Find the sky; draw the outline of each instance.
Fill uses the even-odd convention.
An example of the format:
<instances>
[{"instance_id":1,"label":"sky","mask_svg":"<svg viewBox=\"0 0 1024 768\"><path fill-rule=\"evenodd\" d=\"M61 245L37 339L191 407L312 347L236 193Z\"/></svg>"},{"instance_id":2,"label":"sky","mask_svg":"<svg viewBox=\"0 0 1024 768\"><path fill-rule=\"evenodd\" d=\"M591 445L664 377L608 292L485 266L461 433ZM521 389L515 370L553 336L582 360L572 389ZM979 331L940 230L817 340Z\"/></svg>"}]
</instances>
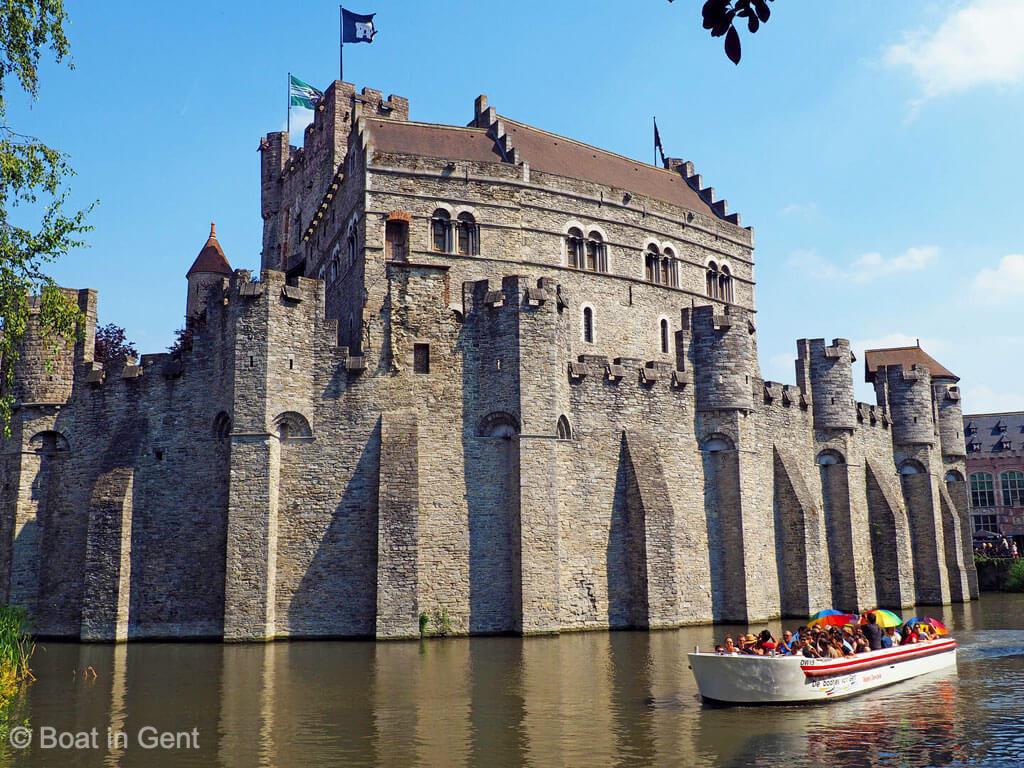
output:
<instances>
[{"instance_id":1,"label":"sky","mask_svg":"<svg viewBox=\"0 0 1024 768\"><path fill-rule=\"evenodd\" d=\"M743 32L743 62L735 67L701 25L701 0L522 0L504 4L462 1L361 0L354 12L376 12L379 33L373 45L346 45L345 80L410 98L412 119L463 125L472 118L474 97L483 92L502 115L648 162L652 159L651 117L656 115L667 153L690 161L755 231L759 351L764 377L792 384L797 337L850 338L858 354L857 399L875 401L862 376L863 348L917 343L961 377L965 413L1024 409L1024 236L1020 188L1024 77L1024 0L866 1L776 0L770 21L754 36ZM121 324L143 352L162 352L183 322L187 271L216 220L218 237L233 267L258 269L261 244L258 141L262 134L285 127L287 72L322 87L338 77L338 8L334 2L144 2L68 0L73 69L47 61L41 68L39 100L32 102L9 84L9 124L67 152L77 175L70 181L72 205L96 202L88 244L52 268L63 285L99 289L99 321ZM309 114L294 110L293 134Z\"/></svg>"}]
</instances>

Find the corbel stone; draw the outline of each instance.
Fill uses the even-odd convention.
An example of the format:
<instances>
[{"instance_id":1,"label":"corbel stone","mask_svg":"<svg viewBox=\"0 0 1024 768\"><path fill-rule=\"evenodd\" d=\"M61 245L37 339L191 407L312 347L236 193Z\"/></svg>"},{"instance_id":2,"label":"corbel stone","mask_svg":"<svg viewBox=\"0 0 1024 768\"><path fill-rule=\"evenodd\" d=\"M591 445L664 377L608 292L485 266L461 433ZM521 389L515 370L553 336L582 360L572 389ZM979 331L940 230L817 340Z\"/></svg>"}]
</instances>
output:
<instances>
[{"instance_id":1,"label":"corbel stone","mask_svg":"<svg viewBox=\"0 0 1024 768\"><path fill-rule=\"evenodd\" d=\"M726 314L716 314L713 315L713 323L715 330L726 330L732 328L732 318Z\"/></svg>"},{"instance_id":2,"label":"corbel stone","mask_svg":"<svg viewBox=\"0 0 1024 768\"><path fill-rule=\"evenodd\" d=\"M540 288L528 287L526 293L527 304L530 306L535 307L542 305L548 299L548 295L546 291Z\"/></svg>"},{"instance_id":3,"label":"corbel stone","mask_svg":"<svg viewBox=\"0 0 1024 768\"><path fill-rule=\"evenodd\" d=\"M122 372L122 379L135 379L140 378L143 374L143 366L130 364L125 366Z\"/></svg>"},{"instance_id":4,"label":"corbel stone","mask_svg":"<svg viewBox=\"0 0 1024 768\"><path fill-rule=\"evenodd\" d=\"M264 288L262 283L244 282L239 287L239 296L246 298L255 298L261 296L263 293Z\"/></svg>"},{"instance_id":5,"label":"corbel stone","mask_svg":"<svg viewBox=\"0 0 1024 768\"><path fill-rule=\"evenodd\" d=\"M295 302L302 302L302 293L300 288L297 286L284 285L281 294L284 299Z\"/></svg>"},{"instance_id":6,"label":"corbel stone","mask_svg":"<svg viewBox=\"0 0 1024 768\"><path fill-rule=\"evenodd\" d=\"M570 361L568 365L570 379L579 380L585 377L590 373L586 363L574 361Z\"/></svg>"},{"instance_id":7,"label":"corbel stone","mask_svg":"<svg viewBox=\"0 0 1024 768\"><path fill-rule=\"evenodd\" d=\"M102 384L105 378L105 372L102 365L95 365L86 373L86 382L90 384Z\"/></svg>"},{"instance_id":8,"label":"corbel stone","mask_svg":"<svg viewBox=\"0 0 1024 768\"><path fill-rule=\"evenodd\" d=\"M640 375L641 383L645 385L652 385L658 381L660 377L659 369L651 367L645 366L640 369Z\"/></svg>"},{"instance_id":9,"label":"corbel stone","mask_svg":"<svg viewBox=\"0 0 1024 768\"><path fill-rule=\"evenodd\" d=\"M346 359L346 370L353 372L361 372L366 370L366 361L364 356L351 356Z\"/></svg>"},{"instance_id":10,"label":"corbel stone","mask_svg":"<svg viewBox=\"0 0 1024 768\"><path fill-rule=\"evenodd\" d=\"M497 308L504 306L504 293L500 290L491 290L487 292L485 299L485 304L490 307Z\"/></svg>"},{"instance_id":11,"label":"corbel stone","mask_svg":"<svg viewBox=\"0 0 1024 768\"><path fill-rule=\"evenodd\" d=\"M676 369L672 373L672 386L676 388L682 388L692 383L692 376L690 372Z\"/></svg>"},{"instance_id":12,"label":"corbel stone","mask_svg":"<svg viewBox=\"0 0 1024 768\"><path fill-rule=\"evenodd\" d=\"M618 382L625 376L626 371L623 365L616 363L607 364L605 371L608 380Z\"/></svg>"}]
</instances>

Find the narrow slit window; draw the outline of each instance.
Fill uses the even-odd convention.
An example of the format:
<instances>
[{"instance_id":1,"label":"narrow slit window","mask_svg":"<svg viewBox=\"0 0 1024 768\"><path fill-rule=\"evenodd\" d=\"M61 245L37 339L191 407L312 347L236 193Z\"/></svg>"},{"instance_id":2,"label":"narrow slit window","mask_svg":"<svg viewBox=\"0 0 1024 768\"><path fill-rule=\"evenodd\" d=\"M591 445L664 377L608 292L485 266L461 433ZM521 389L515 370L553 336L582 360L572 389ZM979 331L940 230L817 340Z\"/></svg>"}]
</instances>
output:
<instances>
[{"instance_id":1,"label":"narrow slit window","mask_svg":"<svg viewBox=\"0 0 1024 768\"><path fill-rule=\"evenodd\" d=\"M583 338L586 343L594 343L594 329L593 310L589 307L585 307L583 310Z\"/></svg>"}]
</instances>

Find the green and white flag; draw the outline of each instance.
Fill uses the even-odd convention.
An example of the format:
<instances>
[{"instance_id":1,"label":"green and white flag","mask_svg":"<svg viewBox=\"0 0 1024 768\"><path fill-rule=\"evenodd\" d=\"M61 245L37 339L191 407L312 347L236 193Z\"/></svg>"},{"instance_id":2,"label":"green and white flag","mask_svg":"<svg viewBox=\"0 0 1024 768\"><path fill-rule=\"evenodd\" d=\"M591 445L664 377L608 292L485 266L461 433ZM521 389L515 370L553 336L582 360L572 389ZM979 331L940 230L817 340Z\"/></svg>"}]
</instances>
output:
<instances>
[{"instance_id":1,"label":"green and white flag","mask_svg":"<svg viewBox=\"0 0 1024 768\"><path fill-rule=\"evenodd\" d=\"M314 110L321 100L324 93L292 75L289 75L289 88L290 106L303 108Z\"/></svg>"}]
</instances>

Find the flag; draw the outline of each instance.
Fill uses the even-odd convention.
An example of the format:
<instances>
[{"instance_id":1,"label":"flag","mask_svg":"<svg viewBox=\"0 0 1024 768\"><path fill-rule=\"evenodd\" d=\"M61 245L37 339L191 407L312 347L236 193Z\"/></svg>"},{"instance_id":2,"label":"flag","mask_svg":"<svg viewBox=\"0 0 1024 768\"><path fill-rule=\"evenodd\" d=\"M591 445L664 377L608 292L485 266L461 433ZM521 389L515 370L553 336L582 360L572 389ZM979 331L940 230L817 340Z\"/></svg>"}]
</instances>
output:
<instances>
[{"instance_id":1,"label":"flag","mask_svg":"<svg viewBox=\"0 0 1024 768\"><path fill-rule=\"evenodd\" d=\"M324 93L292 75L289 75L289 106L294 106L301 107L312 110L316 108L323 96Z\"/></svg>"},{"instance_id":2,"label":"flag","mask_svg":"<svg viewBox=\"0 0 1024 768\"><path fill-rule=\"evenodd\" d=\"M356 14L342 8L342 43L372 43L377 32L373 21L375 14L364 15Z\"/></svg>"},{"instance_id":3,"label":"flag","mask_svg":"<svg viewBox=\"0 0 1024 768\"><path fill-rule=\"evenodd\" d=\"M656 122L656 118L654 118L654 140L655 148L660 154L663 161L664 161L665 157L664 149L662 143L659 131Z\"/></svg>"}]
</instances>

